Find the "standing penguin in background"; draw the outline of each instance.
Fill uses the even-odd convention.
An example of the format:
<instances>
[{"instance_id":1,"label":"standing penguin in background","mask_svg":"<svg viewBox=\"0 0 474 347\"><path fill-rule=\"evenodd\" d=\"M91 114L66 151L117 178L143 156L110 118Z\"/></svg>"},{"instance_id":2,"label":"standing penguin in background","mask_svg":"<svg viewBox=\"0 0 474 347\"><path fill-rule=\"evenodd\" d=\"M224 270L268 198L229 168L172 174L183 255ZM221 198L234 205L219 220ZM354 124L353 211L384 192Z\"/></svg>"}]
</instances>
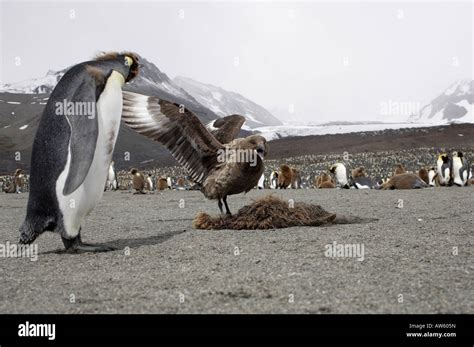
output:
<instances>
[{"instance_id":1,"label":"standing penguin in background","mask_svg":"<svg viewBox=\"0 0 474 347\"><path fill-rule=\"evenodd\" d=\"M108 188L110 190L117 190L117 184L116 173L114 167L114 161L112 161L109 166L109 168L107 176L106 189Z\"/></svg>"},{"instance_id":2,"label":"standing penguin in background","mask_svg":"<svg viewBox=\"0 0 474 347\"><path fill-rule=\"evenodd\" d=\"M297 169L293 168L291 168L292 173L291 186L292 189L300 189L301 187L301 183L302 181L300 173Z\"/></svg>"},{"instance_id":3,"label":"standing penguin in background","mask_svg":"<svg viewBox=\"0 0 474 347\"><path fill-rule=\"evenodd\" d=\"M440 186L448 186L452 184L451 177L451 170L452 164L451 160L448 156L447 154L441 154L438 158L437 163L437 167L438 179Z\"/></svg>"},{"instance_id":4,"label":"standing penguin in background","mask_svg":"<svg viewBox=\"0 0 474 347\"><path fill-rule=\"evenodd\" d=\"M428 183L430 187L434 187L436 186L436 182L437 174L436 169L433 167L428 170Z\"/></svg>"},{"instance_id":5,"label":"standing penguin in background","mask_svg":"<svg viewBox=\"0 0 474 347\"><path fill-rule=\"evenodd\" d=\"M286 189L291 185L292 179L292 171L290 167L286 165L282 165L280 169L280 171L278 175L278 188L281 189Z\"/></svg>"},{"instance_id":6,"label":"standing penguin in background","mask_svg":"<svg viewBox=\"0 0 474 347\"><path fill-rule=\"evenodd\" d=\"M130 172L132 176L132 188L134 191L133 195L134 194L145 194L144 190L146 189L146 182L145 177L142 172L135 168L132 168Z\"/></svg>"},{"instance_id":7,"label":"standing penguin in background","mask_svg":"<svg viewBox=\"0 0 474 347\"><path fill-rule=\"evenodd\" d=\"M273 170L270 176L270 189L277 189L278 185L278 176L279 176L278 172L274 171Z\"/></svg>"},{"instance_id":8,"label":"standing penguin in background","mask_svg":"<svg viewBox=\"0 0 474 347\"><path fill-rule=\"evenodd\" d=\"M337 163L333 165L332 165L330 169L328 170L334 175L335 175L338 186L342 188L349 189L350 187L349 182L348 184L347 171L345 165L341 163Z\"/></svg>"},{"instance_id":9,"label":"standing penguin in background","mask_svg":"<svg viewBox=\"0 0 474 347\"><path fill-rule=\"evenodd\" d=\"M122 86L137 76L139 67L136 55L132 53L109 53L98 57L94 60L75 65L67 71L58 83L49 98L41 118L33 145L31 162L30 189L26 218L20 229L20 243L29 244L45 231L57 232L61 237L66 250L71 252L88 251L109 251L114 249L110 246L86 244L81 241L81 227L85 218L101 199L119 128L122 112Z\"/></svg>"},{"instance_id":10,"label":"standing penguin in background","mask_svg":"<svg viewBox=\"0 0 474 347\"><path fill-rule=\"evenodd\" d=\"M152 178L152 175L150 174L148 174L146 178L146 180L145 185L147 190L151 192L151 191L155 190L154 189Z\"/></svg>"},{"instance_id":11,"label":"standing penguin in background","mask_svg":"<svg viewBox=\"0 0 474 347\"><path fill-rule=\"evenodd\" d=\"M15 172L14 179L15 192L18 194L23 192L26 180L22 170L21 169L17 169Z\"/></svg>"},{"instance_id":12,"label":"standing penguin in background","mask_svg":"<svg viewBox=\"0 0 474 347\"><path fill-rule=\"evenodd\" d=\"M470 164L468 160L464 157L463 153L458 151L453 153L452 162L452 175L453 183L458 186L463 186L467 185L469 178L471 177L470 172Z\"/></svg>"}]
</instances>

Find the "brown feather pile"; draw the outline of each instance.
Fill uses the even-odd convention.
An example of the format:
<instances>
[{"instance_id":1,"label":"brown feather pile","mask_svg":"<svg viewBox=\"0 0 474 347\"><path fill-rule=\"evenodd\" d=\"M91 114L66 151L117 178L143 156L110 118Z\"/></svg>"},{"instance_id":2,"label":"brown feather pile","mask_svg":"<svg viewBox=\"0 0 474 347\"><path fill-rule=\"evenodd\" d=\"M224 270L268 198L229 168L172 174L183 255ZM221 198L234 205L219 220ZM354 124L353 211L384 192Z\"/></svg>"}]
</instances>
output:
<instances>
[{"instance_id":1,"label":"brown feather pile","mask_svg":"<svg viewBox=\"0 0 474 347\"><path fill-rule=\"evenodd\" d=\"M205 213L198 213L193 222L193 227L197 229L225 229L242 230L269 229L284 228L296 226L319 226L331 224L345 224L369 222L374 221L374 219L363 219L356 217L340 217L323 209L321 206L317 205L302 203L295 203L292 208L288 202L272 195L269 195L254 201L251 205L242 207L236 214L232 216L212 217Z\"/></svg>"}]
</instances>

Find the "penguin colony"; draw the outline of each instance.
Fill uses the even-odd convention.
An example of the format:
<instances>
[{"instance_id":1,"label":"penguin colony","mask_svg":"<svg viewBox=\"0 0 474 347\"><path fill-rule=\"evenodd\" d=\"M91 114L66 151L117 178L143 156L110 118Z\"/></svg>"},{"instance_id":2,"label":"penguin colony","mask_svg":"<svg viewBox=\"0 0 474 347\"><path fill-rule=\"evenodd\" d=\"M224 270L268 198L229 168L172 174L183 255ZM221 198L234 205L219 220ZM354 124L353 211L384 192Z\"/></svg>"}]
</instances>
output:
<instances>
[{"instance_id":1,"label":"penguin colony","mask_svg":"<svg viewBox=\"0 0 474 347\"><path fill-rule=\"evenodd\" d=\"M254 135L235 139L246 119L242 115L233 115L219 119L204 125L194 113L180 105L156 97L122 91L122 87L139 75L138 56L130 52L104 54L90 61L75 65L66 72L51 94L41 117L33 145L30 178L20 169L16 170L12 181L1 179L2 191L21 193L29 185L29 197L25 219L20 228L20 243L29 244L45 231L59 233L67 252L96 252L113 250L111 246L83 243L81 234L83 221L101 199L104 190L116 190L124 186L117 175L112 158L121 120L135 131L165 146L187 173L175 178L175 186L170 175L160 176L142 172L135 168L131 169L128 187L136 194L175 188L199 189L207 199L217 200L221 214L226 214L228 219L232 217L227 201L227 196L249 191L257 186L262 190L266 185L264 159L270 149L264 137ZM337 162L313 177L315 188L400 189L412 189L430 186L467 186L473 181L470 164L463 151L456 151L451 154L439 154L435 167L420 168L417 174L409 173L404 165L397 163L390 178L370 177L364 166L355 166L348 178L346 164ZM303 176L308 167L302 169L284 162L278 169L270 164L267 168L271 172L268 186L281 189L305 187L313 175ZM84 106L73 112L57 111L63 100ZM247 153L246 160L227 159L227 153ZM305 225L321 223L319 211L316 217ZM264 211L270 207L264 198L261 202ZM322 223L334 221L332 217L326 221L324 215ZM311 211L315 206L305 206ZM236 219L236 223L246 222ZM222 152L226 155L222 161Z\"/></svg>"}]
</instances>

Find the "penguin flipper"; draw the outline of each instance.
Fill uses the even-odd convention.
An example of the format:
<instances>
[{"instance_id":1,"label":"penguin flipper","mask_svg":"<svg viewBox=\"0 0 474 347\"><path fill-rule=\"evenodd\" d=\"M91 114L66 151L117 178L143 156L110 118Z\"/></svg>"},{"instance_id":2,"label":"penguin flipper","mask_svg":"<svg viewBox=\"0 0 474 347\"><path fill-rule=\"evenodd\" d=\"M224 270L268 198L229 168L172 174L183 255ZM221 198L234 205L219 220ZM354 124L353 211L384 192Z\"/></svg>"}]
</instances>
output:
<instances>
[{"instance_id":1,"label":"penguin flipper","mask_svg":"<svg viewBox=\"0 0 474 347\"><path fill-rule=\"evenodd\" d=\"M469 166L465 165L463 165L459 170L459 175L460 177L462 182L464 182L468 180L469 178Z\"/></svg>"},{"instance_id":2,"label":"penguin flipper","mask_svg":"<svg viewBox=\"0 0 474 347\"><path fill-rule=\"evenodd\" d=\"M91 108L93 114L78 114L66 116L70 125L71 131L70 140L69 144L71 157L69 170L63 191L63 195L67 195L75 191L84 181L88 173L94 157L98 135L98 120L97 107L96 103L98 98L96 80L92 75L85 74L84 79L75 92L71 99L73 105L81 104L85 105L82 110Z\"/></svg>"}]
</instances>

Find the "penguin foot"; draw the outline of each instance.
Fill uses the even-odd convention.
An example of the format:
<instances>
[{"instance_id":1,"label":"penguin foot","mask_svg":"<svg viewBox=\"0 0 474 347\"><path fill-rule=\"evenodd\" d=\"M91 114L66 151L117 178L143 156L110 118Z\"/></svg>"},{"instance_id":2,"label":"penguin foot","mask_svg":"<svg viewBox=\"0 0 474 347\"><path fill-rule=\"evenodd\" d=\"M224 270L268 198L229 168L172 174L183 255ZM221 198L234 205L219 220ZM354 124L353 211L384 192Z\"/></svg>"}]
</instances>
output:
<instances>
[{"instance_id":1,"label":"penguin foot","mask_svg":"<svg viewBox=\"0 0 474 347\"><path fill-rule=\"evenodd\" d=\"M67 239L63 237L62 238L63 243L68 253L74 253L95 252L107 252L117 250L115 247L103 244L95 244L83 243L81 239L80 235L79 235L72 239Z\"/></svg>"}]
</instances>

